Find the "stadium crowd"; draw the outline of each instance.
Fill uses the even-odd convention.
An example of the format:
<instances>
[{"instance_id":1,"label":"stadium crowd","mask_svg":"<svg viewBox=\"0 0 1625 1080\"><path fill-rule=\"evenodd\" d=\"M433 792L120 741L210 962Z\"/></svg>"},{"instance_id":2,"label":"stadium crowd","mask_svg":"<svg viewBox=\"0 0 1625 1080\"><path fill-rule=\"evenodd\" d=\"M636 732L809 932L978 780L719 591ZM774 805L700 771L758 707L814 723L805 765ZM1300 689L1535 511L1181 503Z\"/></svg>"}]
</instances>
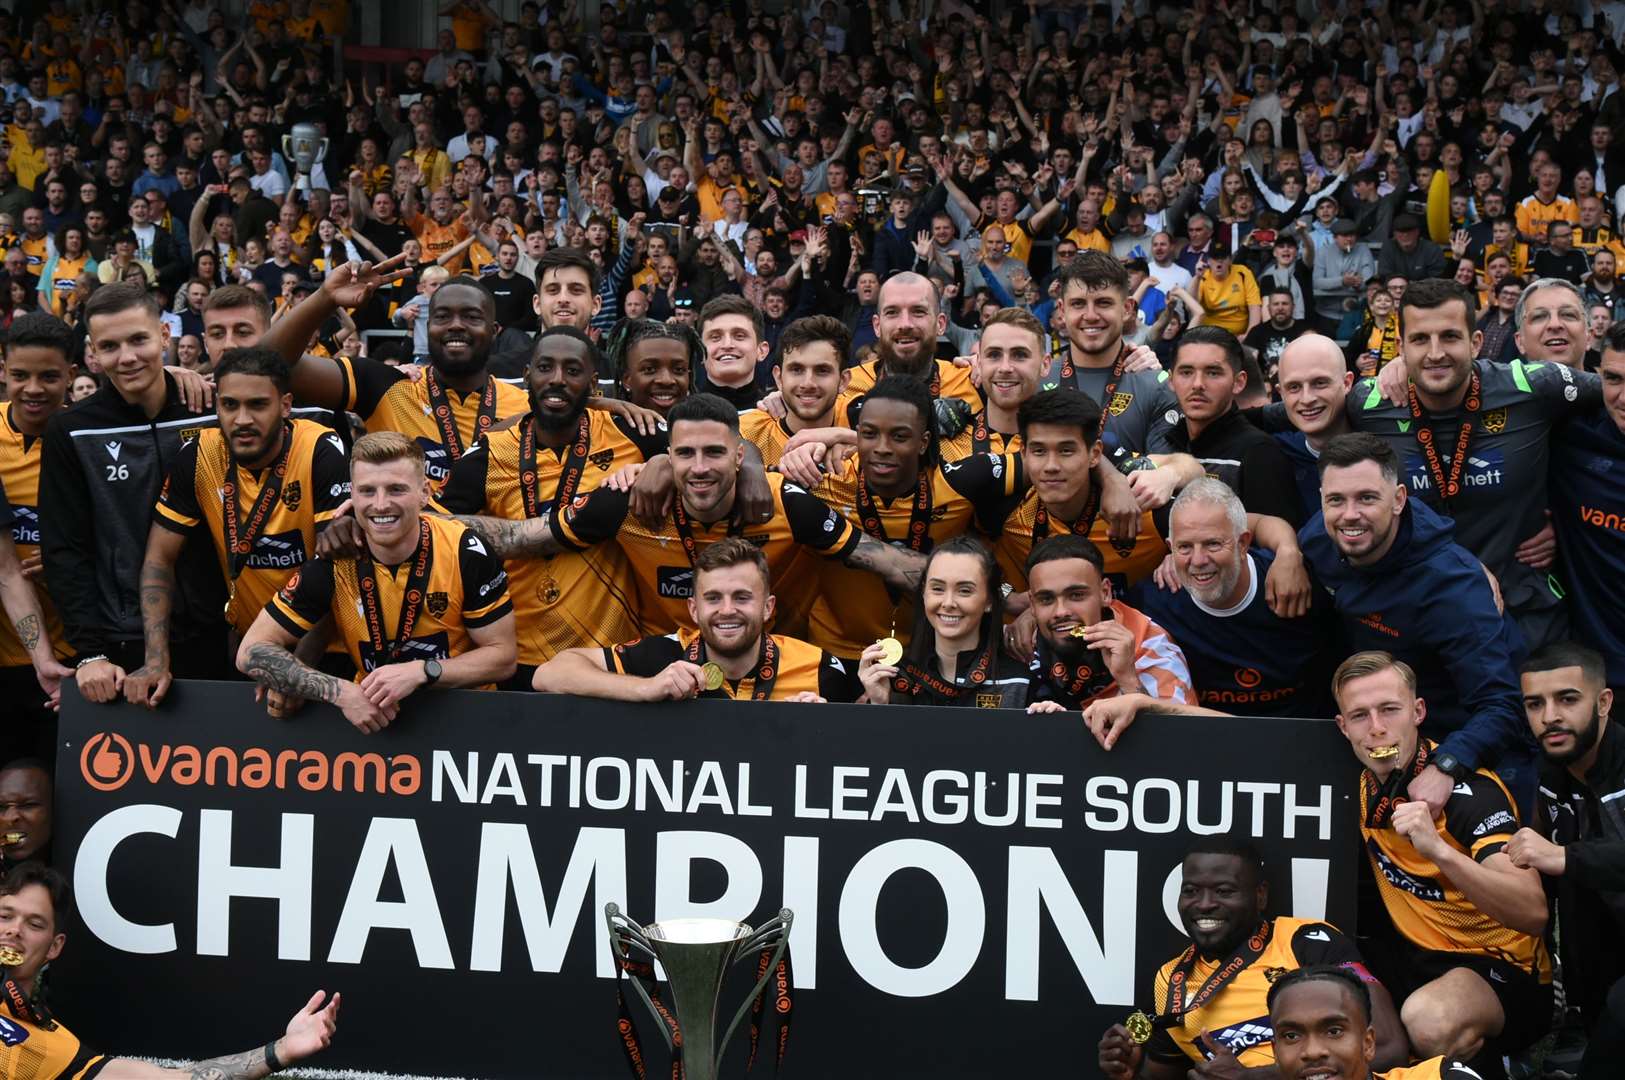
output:
<instances>
[{"instance_id":1,"label":"stadium crowd","mask_svg":"<svg viewBox=\"0 0 1625 1080\"><path fill-rule=\"evenodd\" d=\"M0 695L9 703L0 734L0 1076L259 1077L321 1050L335 1034L338 1000L318 992L267 1047L177 1072L90 1051L49 1013L43 971L68 943L72 908L51 842L55 717L65 679L87 700L163 706L175 678L249 679L274 717L323 701L370 734L443 686L598 697L916 704L1075 713L1107 750L1161 712L1337 718L1359 777L1364 908L1358 934L1272 913L1260 850L1238 837L1209 838L1187 856L1177 906L1191 946L1155 973L1152 1009L1100 1035L1097 1066L1106 1077L1616 1077L1625 1063L1625 738L1609 715L1625 671L1625 289L1625 4L1528 0L971 4L956 0L519 3L507 22L485 0L445 0L436 48L385 64L342 58L363 13L345 0L44 0L0 12L0 485Z\"/></svg>"}]
</instances>

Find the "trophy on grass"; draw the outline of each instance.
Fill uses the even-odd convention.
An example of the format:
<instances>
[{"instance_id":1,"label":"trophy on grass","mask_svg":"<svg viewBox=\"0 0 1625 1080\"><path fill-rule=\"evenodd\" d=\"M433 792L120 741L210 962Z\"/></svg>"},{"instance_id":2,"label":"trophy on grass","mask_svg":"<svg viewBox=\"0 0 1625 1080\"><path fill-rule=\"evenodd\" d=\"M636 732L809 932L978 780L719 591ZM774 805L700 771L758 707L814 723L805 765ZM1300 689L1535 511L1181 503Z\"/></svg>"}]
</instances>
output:
<instances>
[{"instance_id":1,"label":"trophy on grass","mask_svg":"<svg viewBox=\"0 0 1625 1080\"><path fill-rule=\"evenodd\" d=\"M324 160L329 147L329 141L315 124L302 122L294 125L289 134L283 136L282 151L284 158L293 163L295 172L293 187L296 192L308 193L311 188L311 174L315 166Z\"/></svg>"},{"instance_id":2,"label":"trophy on grass","mask_svg":"<svg viewBox=\"0 0 1625 1080\"><path fill-rule=\"evenodd\" d=\"M684 1080L716 1080L725 1049L747 1012L760 1013L769 981L774 981L774 1011L780 1019L779 1054L781 1060L790 1011L790 972L787 952L793 913L786 908L758 929L727 918L675 918L642 926L623 915L615 902L605 906L606 921L619 975L624 973L638 997L655 1018L668 1050L681 1059ZM719 1001L726 975L736 962L755 956L759 978L718 1042ZM622 994L619 1032L633 1072L642 1074L643 1056ZM669 1008L654 974L656 960L664 972ZM752 1018L751 1063L760 1031L758 1021Z\"/></svg>"}]
</instances>

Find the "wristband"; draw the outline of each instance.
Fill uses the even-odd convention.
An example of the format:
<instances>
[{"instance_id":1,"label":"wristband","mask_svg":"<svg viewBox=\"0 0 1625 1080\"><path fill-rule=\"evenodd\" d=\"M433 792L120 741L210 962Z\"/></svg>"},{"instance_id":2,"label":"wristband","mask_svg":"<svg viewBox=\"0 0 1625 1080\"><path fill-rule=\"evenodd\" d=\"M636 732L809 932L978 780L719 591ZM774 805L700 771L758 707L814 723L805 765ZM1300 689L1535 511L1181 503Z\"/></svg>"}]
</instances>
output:
<instances>
[{"instance_id":1,"label":"wristband","mask_svg":"<svg viewBox=\"0 0 1625 1080\"><path fill-rule=\"evenodd\" d=\"M105 654L97 654L81 658L76 662L75 669L78 670L89 664L100 661L107 661L109 657Z\"/></svg>"},{"instance_id":2,"label":"wristband","mask_svg":"<svg viewBox=\"0 0 1625 1080\"><path fill-rule=\"evenodd\" d=\"M264 1049L264 1058L267 1068L273 1073L281 1071L285 1066L279 1059L275 1050L276 1039L267 1043Z\"/></svg>"}]
</instances>

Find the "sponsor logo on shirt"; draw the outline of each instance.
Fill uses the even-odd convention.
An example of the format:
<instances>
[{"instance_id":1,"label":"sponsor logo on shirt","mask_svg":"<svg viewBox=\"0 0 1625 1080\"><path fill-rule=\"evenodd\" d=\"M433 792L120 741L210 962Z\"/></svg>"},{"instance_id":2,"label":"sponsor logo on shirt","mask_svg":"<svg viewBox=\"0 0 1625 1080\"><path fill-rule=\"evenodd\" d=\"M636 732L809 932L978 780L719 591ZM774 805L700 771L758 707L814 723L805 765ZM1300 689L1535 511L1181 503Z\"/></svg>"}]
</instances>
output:
<instances>
[{"instance_id":1,"label":"sponsor logo on shirt","mask_svg":"<svg viewBox=\"0 0 1625 1080\"><path fill-rule=\"evenodd\" d=\"M14 519L12 526L13 543L37 545L41 544L40 526L37 508L31 506L13 505Z\"/></svg>"},{"instance_id":2,"label":"sponsor logo on shirt","mask_svg":"<svg viewBox=\"0 0 1625 1080\"><path fill-rule=\"evenodd\" d=\"M1232 1054L1238 1055L1246 1050L1272 1042L1273 1038L1273 1031L1267 1015L1228 1026L1217 1032L1212 1033L1214 1038L1229 1049Z\"/></svg>"},{"instance_id":3,"label":"sponsor logo on shirt","mask_svg":"<svg viewBox=\"0 0 1625 1080\"><path fill-rule=\"evenodd\" d=\"M396 663L431 659L442 660L450 658L448 633L443 631L423 637L413 637L403 644L396 658ZM363 640L359 644L359 650L363 671L373 671L378 665L370 641Z\"/></svg>"},{"instance_id":4,"label":"sponsor logo on shirt","mask_svg":"<svg viewBox=\"0 0 1625 1080\"><path fill-rule=\"evenodd\" d=\"M667 599L687 599L693 596L693 572L691 567L658 567L657 572L657 587L659 597Z\"/></svg>"},{"instance_id":5,"label":"sponsor logo on shirt","mask_svg":"<svg viewBox=\"0 0 1625 1080\"><path fill-rule=\"evenodd\" d=\"M261 536L244 563L244 569L279 570L293 569L303 565L306 560L306 553L302 533L296 529L278 533Z\"/></svg>"},{"instance_id":6,"label":"sponsor logo on shirt","mask_svg":"<svg viewBox=\"0 0 1625 1080\"><path fill-rule=\"evenodd\" d=\"M451 463L447 450L440 442L424 437L420 437L415 440L424 453L426 461L426 472L431 481L436 484L444 482L449 476Z\"/></svg>"},{"instance_id":7,"label":"sponsor logo on shirt","mask_svg":"<svg viewBox=\"0 0 1625 1080\"><path fill-rule=\"evenodd\" d=\"M1438 885L1427 879L1415 877L1405 871L1392 861L1373 839L1368 845L1378 871L1389 885L1427 901L1438 903L1444 900L1444 892Z\"/></svg>"},{"instance_id":8,"label":"sponsor logo on shirt","mask_svg":"<svg viewBox=\"0 0 1625 1080\"><path fill-rule=\"evenodd\" d=\"M1604 511L1600 509L1581 504L1579 509L1580 517L1583 523L1601 529L1618 532L1625 532L1625 518L1620 513Z\"/></svg>"},{"instance_id":9,"label":"sponsor logo on shirt","mask_svg":"<svg viewBox=\"0 0 1625 1080\"><path fill-rule=\"evenodd\" d=\"M1510 812L1502 810L1496 812L1479 824L1473 831L1474 837L1481 837L1496 829L1512 825L1514 820Z\"/></svg>"},{"instance_id":10,"label":"sponsor logo on shirt","mask_svg":"<svg viewBox=\"0 0 1625 1080\"><path fill-rule=\"evenodd\" d=\"M1500 487L1504 481L1505 458L1501 451L1486 449L1469 452L1467 464L1461 476L1461 483L1464 488L1485 487ZM1408 486L1412 492L1420 493L1432 491L1432 479L1424 459L1418 454L1407 459ZM1446 471L1451 467L1451 455L1443 455Z\"/></svg>"},{"instance_id":11,"label":"sponsor logo on shirt","mask_svg":"<svg viewBox=\"0 0 1625 1080\"><path fill-rule=\"evenodd\" d=\"M27 1040L30 1034L28 1029L5 1017L0 1017L0 1042L9 1047L18 1045Z\"/></svg>"}]
</instances>

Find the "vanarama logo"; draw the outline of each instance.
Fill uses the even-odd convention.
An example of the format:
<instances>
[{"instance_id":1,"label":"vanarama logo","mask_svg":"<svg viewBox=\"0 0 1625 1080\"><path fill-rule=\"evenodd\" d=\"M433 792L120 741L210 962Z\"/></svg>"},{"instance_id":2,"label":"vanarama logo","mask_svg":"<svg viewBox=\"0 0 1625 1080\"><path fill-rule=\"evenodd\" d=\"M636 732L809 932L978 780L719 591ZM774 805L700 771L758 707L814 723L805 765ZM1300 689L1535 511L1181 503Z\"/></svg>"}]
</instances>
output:
<instances>
[{"instance_id":1,"label":"vanarama logo","mask_svg":"<svg viewBox=\"0 0 1625 1080\"><path fill-rule=\"evenodd\" d=\"M215 747L200 748L189 744L133 744L117 732L95 734L85 742L80 755L81 774L86 783L98 791L116 791L137 777L154 786L164 783L232 787L346 791L411 796L420 791L423 767L415 755L343 752L335 755L316 750Z\"/></svg>"},{"instance_id":2,"label":"vanarama logo","mask_svg":"<svg viewBox=\"0 0 1625 1080\"><path fill-rule=\"evenodd\" d=\"M1594 527L1614 531L1625 531L1625 520L1620 513L1609 512L1581 504L1580 515L1583 522Z\"/></svg>"}]
</instances>

